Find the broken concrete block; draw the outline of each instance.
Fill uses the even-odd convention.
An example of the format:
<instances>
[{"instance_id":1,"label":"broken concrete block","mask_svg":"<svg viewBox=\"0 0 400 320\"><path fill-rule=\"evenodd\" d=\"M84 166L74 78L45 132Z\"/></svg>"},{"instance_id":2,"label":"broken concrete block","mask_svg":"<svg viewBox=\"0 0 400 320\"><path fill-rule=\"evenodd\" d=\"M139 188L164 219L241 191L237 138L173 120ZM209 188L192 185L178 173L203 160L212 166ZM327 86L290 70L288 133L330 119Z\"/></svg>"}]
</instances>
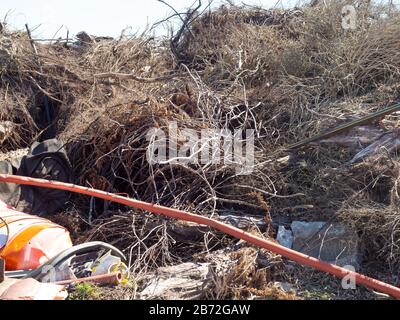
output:
<instances>
[{"instance_id":1,"label":"broken concrete block","mask_svg":"<svg viewBox=\"0 0 400 320\"><path fill-rule=\"evenodd\" d=\"M293 240L293 235L292 231L287 229L283 226L279 226L276 240L278 241L278 243L288 248L292 248Z\"/></svg>"},{"instance_id":2,"label":"broken concrete block","mask_svg":"<svg viewBox=\"0 0 400 320\"><path fill-rule=\"evenodd\" d=\"M341 266L352 266L356 269L358 269L360 265L359 246L359 240L356 232L352 230L346 229L342 224L334 224L323 222L311 222L293 221L291 227L293 234L293 249L309 255L324 261L332 263Z\"/></svg>"}]
</instances>

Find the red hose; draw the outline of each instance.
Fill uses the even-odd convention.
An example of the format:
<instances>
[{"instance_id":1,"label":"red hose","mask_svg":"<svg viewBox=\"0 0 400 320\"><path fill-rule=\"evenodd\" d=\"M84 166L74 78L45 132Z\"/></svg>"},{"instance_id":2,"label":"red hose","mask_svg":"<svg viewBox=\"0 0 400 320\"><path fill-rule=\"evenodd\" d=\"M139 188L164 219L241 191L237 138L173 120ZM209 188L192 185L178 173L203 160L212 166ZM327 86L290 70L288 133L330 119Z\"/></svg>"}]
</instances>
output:
<instances>
[{"instance_id":1,"label":"red hose","mask_svg":"<svg viewBox=\"0 0 400 320\"><path fill-rule=\"evenodd\" d=\"M389 295L400 300L400 288L394 286L386 283L326 262L321 261L315 258L285 247L279 244L249 233L237 228L214 219L183 211L128 198L98 190L61 182L12 175L0 174L0 182L5 182L64 190L96 197L115 202L135 208L144 210L169 217L209 226L219 230L232 236L246 241L260 247L281 255L289 259L299 263L336 276L342 278L349 276L355 279L356 283L376 290Z\"/></svg>"}]
</instances>

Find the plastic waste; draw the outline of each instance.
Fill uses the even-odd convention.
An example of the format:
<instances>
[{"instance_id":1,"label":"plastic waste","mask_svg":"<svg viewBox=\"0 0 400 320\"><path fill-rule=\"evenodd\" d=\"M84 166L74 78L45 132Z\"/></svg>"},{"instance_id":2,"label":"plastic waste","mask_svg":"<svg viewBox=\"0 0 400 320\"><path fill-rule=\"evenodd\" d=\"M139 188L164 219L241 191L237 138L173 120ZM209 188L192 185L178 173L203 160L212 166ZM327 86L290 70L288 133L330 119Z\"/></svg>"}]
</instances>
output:
<instances>
[{"instance_id":1,"label":"plastic waste","mask_svg":"<svg viewBox=\"0 0 400 320\"><path fill-rule=\"evenodd\" d=\"M121 258L112 255L110 251L108 253L96 261L94 266L92 268L92 275L94 276L114 273L115 272L119 272L125 277L128 273L128 269L126 265L122 262Z\"/></svg>"},{"instance_id":2,"label":"plastic waste","mask_svg":"<svg viewBox=\"0 0 400 320\"><path fill-rule=\"evenodd\" d=\"M68 231L64 228L46 219L17 211L0 200L0 257L5 260L5 266L7 271L18 270L26 270L35 269L55 256L64 250L72 247L72 242Z\"/></svg>"}]
</instances>

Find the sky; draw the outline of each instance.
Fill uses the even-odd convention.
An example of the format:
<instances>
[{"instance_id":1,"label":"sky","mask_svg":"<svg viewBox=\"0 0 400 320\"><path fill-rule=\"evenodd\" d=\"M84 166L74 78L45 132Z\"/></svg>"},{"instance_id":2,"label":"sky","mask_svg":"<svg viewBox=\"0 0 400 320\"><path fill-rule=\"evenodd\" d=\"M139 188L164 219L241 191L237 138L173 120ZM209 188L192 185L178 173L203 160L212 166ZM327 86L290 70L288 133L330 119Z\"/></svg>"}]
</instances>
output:
<instances>
[{"instance_id":1,"label":"sky","mask_svg":"<svg viewBox=\"0 0 400 320\"><path fill-rule=\"evenodd\" d=\"M125 32L131 34L145 30L146 26L169 16L173 12L166 5L156 0L0 0L0 21L6 21L12 29L24 29L24 24L28 23L34 37L46 38L65 37L68 29L71 37L82 30L98 36L109 36L116 37L120 35L122 30L129 27ZM262 6L267 8L275 6L278 0L238 0L234 3L243 3ZM196 0L165 0L179 11L191 5ZM157 33L166 32L164 27L160 27ZM216 0L216 5L222 1ZM203 0L204 4L209 0Z\"/></svg>"}]
</instances>

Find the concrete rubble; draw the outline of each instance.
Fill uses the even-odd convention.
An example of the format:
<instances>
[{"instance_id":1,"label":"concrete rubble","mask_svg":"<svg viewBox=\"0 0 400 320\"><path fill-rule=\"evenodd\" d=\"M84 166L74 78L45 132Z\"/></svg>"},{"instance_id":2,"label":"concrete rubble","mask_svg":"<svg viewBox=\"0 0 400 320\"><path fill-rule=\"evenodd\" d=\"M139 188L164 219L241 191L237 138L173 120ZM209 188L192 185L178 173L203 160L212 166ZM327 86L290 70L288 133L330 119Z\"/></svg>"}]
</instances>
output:
<instances>
[{"instance_id":1,"label":"concrete rubble","mask_svg":"<svg viewBox=\"0 0 400 320\"><path fill-rule=\"evenodd\" d=\"M292 248L293 240L293 235L292 231L287 229L283 226L279 226L278 229L277 237L277 241L282 245L288 248Z\"/></svg>"},{"instance_id":2,"label":"concrete rubble","mask_svg":"<svg viewBox=\"0 0 400 320\"><path fill-rule=\"evenodd\" d=\"M347 229L342 224L334 223L334 224L321 221L314 222L292 221L290 229L286 229L283 225L278 227L277 241L281 244L285 246L322 260L328 262L341 266L352 266L357 270L360 266L359 240L357 235L354 231Z\"/></svg>"}]
</instances>

